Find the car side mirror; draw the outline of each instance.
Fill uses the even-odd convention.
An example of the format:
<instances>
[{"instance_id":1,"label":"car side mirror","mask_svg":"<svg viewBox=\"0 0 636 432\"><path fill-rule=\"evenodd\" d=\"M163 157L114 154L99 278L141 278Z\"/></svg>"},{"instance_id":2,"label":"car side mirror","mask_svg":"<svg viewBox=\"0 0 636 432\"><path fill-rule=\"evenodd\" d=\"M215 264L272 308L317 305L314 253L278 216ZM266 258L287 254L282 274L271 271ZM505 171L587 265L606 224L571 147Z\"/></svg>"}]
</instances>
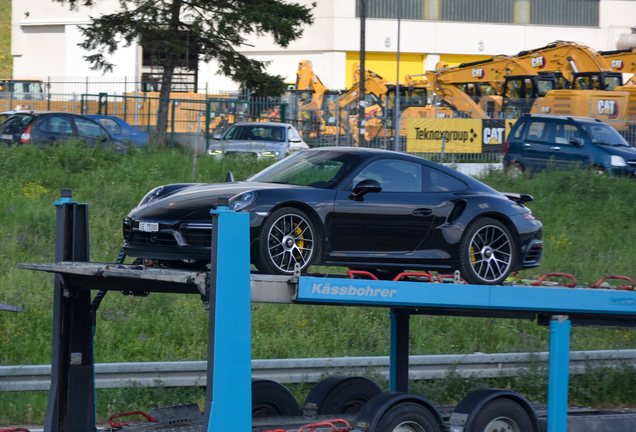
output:
<instances>
[{"instance_id":1,"label":"car side mirror","mask_svg":"<svg viewBox=\"0 0 636 432\"><path fill-rule=\"evenodd\" d=\"M355 201L363 201L363 196L368 193L376 193L381 191L382 187L378 181L371 179L366 179L359 182L354 188L352 192L349 196L349 198Z\"/></svg>"},{"instance_id":2,"label":"car side mirror","mask_svg":"<svg viewBox=\"0 0 636 432\"><path fill-rule=\"evenodd\" d=\"M221 134L214 134L213 137L214 140L221 140Z\"/></svg>"},{"instance_id":3,"label":"car side mirror","mask_svg":"<svg viewBox=\"0 0 636 432\"><path fill-rule=\"evenodd\" d=\"M302 139L300 138L291 138L290 137L289 142L294 143L298 143L302 142Z\"/></svg>"},{"instance_id":4,"label":"car side mirror","mask_svg":"<svg viewBox=\"0 0 636 432\"><path fill-rule=\"evenodd\" d=\"M584 145L583 144L579 139L575 138L571 138L569 142L572 145L578 148L580 148Z\"/></svg>"}]
</instances>

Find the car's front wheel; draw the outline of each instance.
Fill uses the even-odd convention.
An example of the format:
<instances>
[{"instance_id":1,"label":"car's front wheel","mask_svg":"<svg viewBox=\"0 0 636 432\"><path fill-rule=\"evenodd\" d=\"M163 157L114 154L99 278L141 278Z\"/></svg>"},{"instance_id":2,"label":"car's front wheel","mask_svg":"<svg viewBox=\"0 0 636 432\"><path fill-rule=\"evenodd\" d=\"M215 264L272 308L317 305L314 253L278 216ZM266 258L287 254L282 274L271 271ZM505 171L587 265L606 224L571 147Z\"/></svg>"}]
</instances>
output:
<instances>
[{"instance_id":1,"label":"car's front wheel","mask_svg":"<svg viewBox=\"0 0 636 432\"><path fill-rule=\"evenodd\" d=\"M305 271L319 254L319 241L317 235L317 228L308 215L298 209L287 207L283 207L270 214L262 225L260 230L257 261L256 266L264 273L288 275L293 273L296 264L300 265L301 272Z\"/></svg>"},{"instance_id":2,"label":"car's front wheel","mask_svg":"<svg viewBox=\"0 0 636 432\"><path fill-rule=\"evenodd\" d=\"M460 269L462 277L470 284L491 285L501 284L508 276L514 267L517 259L517 254L515 242L508 228L500 221L490 218L481 218L472 222L465 231L460 243Z\"/></svg>"}]
</instances>

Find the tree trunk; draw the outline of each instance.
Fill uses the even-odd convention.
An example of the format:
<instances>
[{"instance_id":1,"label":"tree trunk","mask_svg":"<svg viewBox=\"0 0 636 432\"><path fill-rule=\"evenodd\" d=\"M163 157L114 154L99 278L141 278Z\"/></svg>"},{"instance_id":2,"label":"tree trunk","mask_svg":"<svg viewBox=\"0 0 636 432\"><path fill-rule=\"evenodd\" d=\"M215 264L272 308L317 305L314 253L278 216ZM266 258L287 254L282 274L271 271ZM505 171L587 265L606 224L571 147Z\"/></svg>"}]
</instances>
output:
<instances>
[{"instance_id":1,"label":"tree trunk","mask_svg":"<svg viewBox=\"0 0 636 432\"><path fill-rule=\"evenodd\" d=\"M174 63L171 55L167 55L163 66L164 68L162 76L160 96L159 107L157 114L157 138L161 144L167 143L168 118L170 103L170 95L171 87L174 71Z\"/></svg>"}]
</instances>

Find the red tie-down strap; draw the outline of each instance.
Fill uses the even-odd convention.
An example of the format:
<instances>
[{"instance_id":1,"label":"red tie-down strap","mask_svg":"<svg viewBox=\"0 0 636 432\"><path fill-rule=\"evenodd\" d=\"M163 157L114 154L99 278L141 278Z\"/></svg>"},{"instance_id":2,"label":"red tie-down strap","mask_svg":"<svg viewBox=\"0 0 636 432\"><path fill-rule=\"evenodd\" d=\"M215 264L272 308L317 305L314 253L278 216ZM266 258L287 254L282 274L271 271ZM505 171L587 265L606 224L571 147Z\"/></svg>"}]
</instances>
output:
<instances>
[{"instance_id":1,"label":"red tie-down strap","mask_svg":"<svg viewBox=\"0 0 636 432\"><path fill-rule=\"evenodd\" d=\"M331 419L317 422L312 424L308 424L303 426L299 428L297 432L302 432L306 430L309 432L315 432L317 428L322 427L331 427L331 430L324 432L347 432L351 431L352 427L346 420L342 419ZM342 428L335 425L339 423L343 424Z\"/></svg>"},{"instance_id":2,"label":"red tie-down strap","mask_svg":"<svg viewBox=\"0 0 636 432\"><path fill-rule=\"evenodd\" d=\"M571 279L572 282L564 283L556 283L562 286L571 288L575 287L577 282L576 278L572 275L567 273L546 273L540 277L537 281L530 284L533 286L541 286L544 280L549 277L565 277Z\"/></svg>"},{"instance_id":3,"label":"red tie-down strap","mask_svg":"<svg viewBox=\"0 0 636 432\"><path fill-rule=\"evenodd\" d=\"M627 276L617 275L609 275L603 277L598 281L594 284L590 285L591 288L600 288L600 286L604 281L612 279L629 281L630 285L611 286L611 289L634 290L635 286L633 279Z\"/></svg>"},{"instance_id":4,"label":"red tie-down strap","mask_svg":"<svg viewBox=\"0 0 636 432\"><path fill-rule=\"evenodd\" d=\"M158 422L158 421L142 411L131 411L123 413L114 415L109 418L109 425L114 428L121 428L130 424L126 423L117 423L113 422L114 419L133 415L143 415L150 422Z\"/></svg>"}]
</instances>

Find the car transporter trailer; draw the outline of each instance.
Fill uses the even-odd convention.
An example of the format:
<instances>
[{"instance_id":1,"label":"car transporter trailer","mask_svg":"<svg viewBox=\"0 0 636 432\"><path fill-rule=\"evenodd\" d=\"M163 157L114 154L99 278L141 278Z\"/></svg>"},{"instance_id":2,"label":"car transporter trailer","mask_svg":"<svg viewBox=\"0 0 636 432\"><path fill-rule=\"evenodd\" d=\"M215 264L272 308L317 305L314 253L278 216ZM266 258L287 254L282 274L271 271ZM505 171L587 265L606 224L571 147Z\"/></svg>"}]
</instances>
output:
<instances>
[{"instance_id":1,"label":"car transporter trailer","mask_svg":"<svg viewBox=\"0 0 636 432\"><path fill-rule=\"evenodd\" d=\"M351 279L340 277L280 276L250 274L249 214L230 211L223 205L212 211L211 262L210 271L201 272L119 264L89 263L88 206L72 201L71 190L63 190L61 200L57 201L55 264L18 264L19 268L55 273L52 372L44 432L95 432L95 394L92 334L96 307L107 290L139 295L158 292L200 295L209 313L209 334L206 403L203 415L194 405L158 408L150 412L155 421L123 426L123 431L292 432L304 426L308 431L424 432L632 432L636 430L636 410L568 409L570 325L629 327L636 325L636 291L530 286L487 286L452 283L442 285L422 282ZM251 378L251 331L250 302L384 307L390 309L390 392L375 391L371 380L353 377L329 377L314 387L301 412L297 405L292 415L271 416L276 409L288 404L292 394L281 384ZM470 393L455 407L438 407L422 396L408 393L409 316L426 314L523 319L532 319L550 328L549 380L547 409L529 403L522 395L508 390L484 389ZM253 403L260 404L270 416L253 417ZM91 290L99 290L98 298L91 308Z\"/></svg>"}]
</instances>

